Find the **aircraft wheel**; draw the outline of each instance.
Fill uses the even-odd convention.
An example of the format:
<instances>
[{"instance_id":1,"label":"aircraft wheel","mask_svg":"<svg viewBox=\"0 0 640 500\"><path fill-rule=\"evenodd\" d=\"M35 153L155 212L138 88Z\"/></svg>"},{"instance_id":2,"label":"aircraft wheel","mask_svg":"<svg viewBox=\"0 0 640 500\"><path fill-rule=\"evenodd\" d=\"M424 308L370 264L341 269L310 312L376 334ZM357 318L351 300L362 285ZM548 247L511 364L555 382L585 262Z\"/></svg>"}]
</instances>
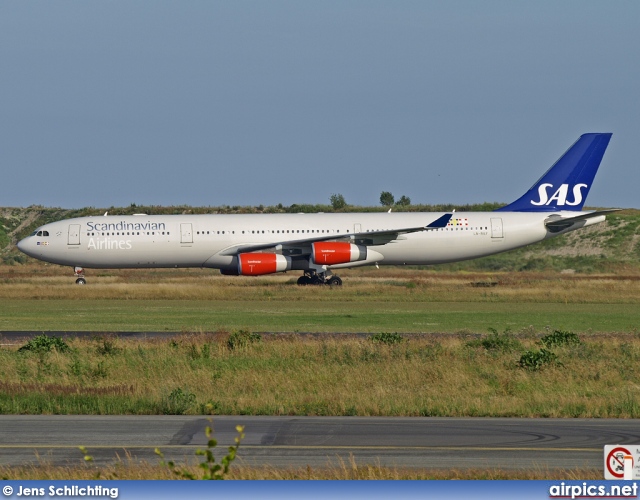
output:
<instances>
[{"instance_id":1,"label":"aircraft wheel","mask_svg":"<svg viewBox=\"0 0 640 500\"><path fill-rule=\"evenodd\" d=\"M327 280L327 284L333 286L342 286L342 281L340 277L336 276L333 276Z\"/></svg>"},{"instance_id":2,"label":"aircraft wheel","mask_svg":"<svg viewBox=\"0 0 640 500\"><path fill-rule=\"evenodd\" d=\"M321 285L325 284L325 280L319 276L318 275L314 275L311 279L311 284L316 285Z\"/></svg>"},{"instance_id":3,"label":"aircraft wheel","mask_svg":"<svg viewBox=\"0 0 640 500\"><path fill-rule=\"evenodd\" d=\"M311 279L309 276L303 275L304 276L299 277L297 281L297 285L303 286L310 285L311 283Z\"/></svg>"},{"instance_id":4,"label":"aircraft wheel","mask_svg":"<svg viewBox=\"0 0 640 500\"><path fill-rule=\"evenodd\" d=\"M86 280L83 278L77 278L75 282L78 285L84 285L86 284Z\"/></svg>"}]
</instances>

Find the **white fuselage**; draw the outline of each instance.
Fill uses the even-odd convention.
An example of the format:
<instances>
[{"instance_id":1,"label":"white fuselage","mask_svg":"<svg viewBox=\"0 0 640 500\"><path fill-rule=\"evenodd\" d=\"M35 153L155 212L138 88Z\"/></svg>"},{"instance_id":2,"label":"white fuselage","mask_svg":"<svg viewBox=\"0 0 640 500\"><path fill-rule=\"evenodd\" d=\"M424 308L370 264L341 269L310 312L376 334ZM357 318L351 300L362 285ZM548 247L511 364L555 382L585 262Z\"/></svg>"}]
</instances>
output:
<instances>
[{"instance_id":1,"label":"white fuselage","mask_svg":"<svg viewBox=\"0 0 640 500\"><path fill-rule=\"evenodd\" d=\"M19 242L19 249L37 259L63 265L92 268L131 268L196 267L223 268L233 265L233 256L229 250L239 246L282 245L287 242L332 237L339 239L355 234L423 226L445 214L417 213L272 214L220 215L152 215L85 217L54 222L41 227L40 236L35 233ZM543 222L552 214L536 212L455 212L447 227L402 234L388 243L370 246L372 258L328 267L336 268L375 264L386 265L417 265L436 264L476 258L517 248L581 227L603 221L605 216L594 217L563 231L550 233ZM556 212L560 215L576 214Z\"/></svg>"}]
</instances>

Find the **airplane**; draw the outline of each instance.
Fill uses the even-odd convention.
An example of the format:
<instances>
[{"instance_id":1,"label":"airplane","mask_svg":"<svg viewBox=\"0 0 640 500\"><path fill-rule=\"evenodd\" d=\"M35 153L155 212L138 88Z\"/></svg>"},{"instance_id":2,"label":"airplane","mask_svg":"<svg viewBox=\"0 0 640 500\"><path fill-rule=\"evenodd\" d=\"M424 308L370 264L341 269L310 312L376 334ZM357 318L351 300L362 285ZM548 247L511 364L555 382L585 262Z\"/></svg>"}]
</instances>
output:
<instances>
[{"instance_id":1,"label":"airplane","mask_svg":"<svg viewBox=\"0 0 640 500\"><path fill-rule=\"evenodd\" d=\"M589 133L581 136L551 168L522 196L512 203L493 212L404 213L400 212L366 213L150 215L136 214L129 216L108 215L67 219L43 225L16 244L20 250L31 257L51 263L73 267L77 285L87 284L83 268L214 268L226 275L258 276L295 270L302 271L298 285L341 285L343 280L333 272L339 269L370 265L429 265L472 259L518 248L604 221L606 214L615 210L581 211L612 134L608 133Z\"/></svg>"}]
</instances>

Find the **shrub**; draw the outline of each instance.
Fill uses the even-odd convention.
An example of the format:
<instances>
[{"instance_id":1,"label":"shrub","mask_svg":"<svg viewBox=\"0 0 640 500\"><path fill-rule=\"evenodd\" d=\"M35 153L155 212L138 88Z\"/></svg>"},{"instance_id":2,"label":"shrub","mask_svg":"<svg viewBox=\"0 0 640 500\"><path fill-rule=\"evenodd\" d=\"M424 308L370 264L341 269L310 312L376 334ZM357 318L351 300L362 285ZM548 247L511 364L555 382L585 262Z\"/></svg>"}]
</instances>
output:
<instances>
[{"instance_id":1,"label":"shrub","mask_svg":"<svg viewBox=\"0 0 640 500\"><path fill-rule=\"evenodd\" d=\"M530 350L523 353L518 363L521 368L536 371L544 367L545 365L557 362L557 355L550 351L544 348L537 351L532 351Z\"/></svg>"},{"instance_id":2,"label":"shrub","mask_svg":"<svg viewBox=\"0 0 640 500\"><path fill-rule=\"evenodd\" d=\"M496 329L489 328L490 334L482 338L470 341L466 344L470 347L482 347L487 350L494 351L499 351L506 352L518 349L522 347L520 342L511 335L511 330L507 328L503 333L499 333Z\"/></svg>"},{"instance_id":3,"label":"shrub","mask_svg":"<svg viewBox=\"0 0 640 500\"><path fill-rule=\"evenodd\" d=\"M250 332L247 330L239 330L233 332L229 337L227 341L227 347L231 350L247 347L248 345L261 342L262 338L261 334Z\"/></svg>"},{"instance_id":4,"label":"shrub","mask_svg":"<svg viewBox=\"0 0 640 500\"><path fill-rule=\"evenodd\" d=\"M32 339L23 346L18 349L17 351L48 352L54 349L61 353L70 351L71 350L69 346L62 338L55 336L48 336L44 334L41 334Z\"/></svg>"},{"instance_id":5,"label":"shrub","mask_svg":"<svg viewBox=\"0 0 640 500\"><path fill-rule=\"evenodd\" d=\"M115 341L107 339L102 339L102 342L97 344L96 350L96 354L104 356L112 356L117 354L122 350L117 347Z\"/></svg>"},{"instance_id":6,"label":"shrub","mask_svg":"<svg viewBox=\"0 0 640 500\"><path fill-rule=\"evenodd\" d=\"M555 330L555 331L541 338L541 342L545 347L550 348L555 346L570 345L568 344L577 345L581 343L581 342L577 334L567 331Z\"/></svg>"},{"instance_id":7,"label":"shrub","mask_svg":"<svg viewBox=\"0 0 640 500\"><path fill-rule=\"evenodd\" d=\"M403 336L397 333L382 332L382 333L373 334L370 338L373 343L379 343L389 345L401 343L405 340Z\"/></svg>"},{"instance_id":8,"label":"shrub","mask_svg":"<svg viewBox=\"0 0 640 500\"><path fill-rule=\"evenodd\" d=\"M165 406L165 414L172 414L179 415L183 414L196 403L196 397L194 393L184 391L180 388L177 388L172 391L168 397L167 403Z\"/></svg>"}]
</instances>

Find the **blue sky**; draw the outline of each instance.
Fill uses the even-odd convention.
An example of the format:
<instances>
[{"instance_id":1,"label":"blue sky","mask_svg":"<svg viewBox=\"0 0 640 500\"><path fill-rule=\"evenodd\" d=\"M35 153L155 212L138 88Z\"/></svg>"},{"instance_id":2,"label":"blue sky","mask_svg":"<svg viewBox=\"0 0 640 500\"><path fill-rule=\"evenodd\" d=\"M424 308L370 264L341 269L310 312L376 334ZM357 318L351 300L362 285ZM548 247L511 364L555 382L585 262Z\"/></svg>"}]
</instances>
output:
<instances>
[{"instance_id":1,"label":"blue sky","mask_svg":"<svg viewBox=\"0 0 640 500\"><path fill-rule=\"evenodd\" d=\"M586 205L640 208L638 154L640 131L640 1L549 1L274 1L26 1L0 2L0 206L104 207L143 204L235 205L327 203L332 193L342 193L351 204L376 205L382 190L410 197L414 203L467 203L516 200L583 132L614 132Z\"/></svg>"}]
</instances>

